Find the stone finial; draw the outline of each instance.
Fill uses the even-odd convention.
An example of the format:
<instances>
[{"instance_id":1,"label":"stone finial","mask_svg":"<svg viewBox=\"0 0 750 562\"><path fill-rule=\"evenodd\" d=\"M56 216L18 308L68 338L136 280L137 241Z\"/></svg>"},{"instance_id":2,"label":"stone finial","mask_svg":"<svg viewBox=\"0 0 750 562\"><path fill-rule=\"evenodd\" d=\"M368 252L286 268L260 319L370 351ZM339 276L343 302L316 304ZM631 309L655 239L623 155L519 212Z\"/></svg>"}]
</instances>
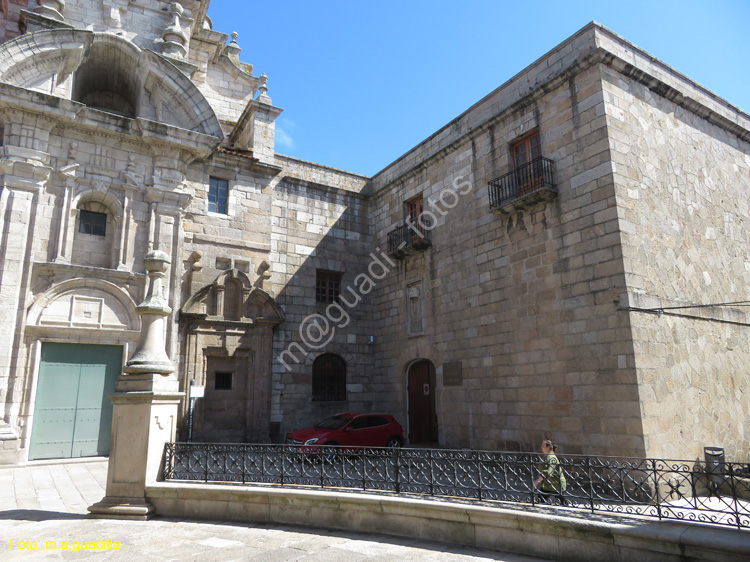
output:
<instances>
[{"instance_id":1,"label":"stone finial","mask_svg":"<svg viewBox=\"0 0 750 562\"><path fill-rule=\"evenodd\" d=\"M260 83L258 89L260 93L258 99L266 103L271 103L271 98L267 94L268 88L267 84L268 82L268 78L266 74L262 73L260 77Z\"/></svg>"},{"instance_id":2,"label":"stone finial","mask_svg":"<svg viewBox=\"0 0 750 562\"><path fill-rule=\"evenodd\" d=\"M137 374L142 373L168 375L176 369L166 354L164 336L164 319L172 312L167 300L163 294L163 280L170 261L169 257L164 251L152 250L146 255L144 262L149 280L148 292L146 298L136 309L137 313L141 316L141 325L140 339L135 351L123 370L126 374Z\"/></svg>"},{"instance_id":3,"label":"stone finial","mask_svg":"<svg viewBox=\"0 0 750 562\"><path fill-rule=\"evenodd\" d=\"M226 46L225 51L230 58L234 60L239 60L241 49L237 42L238 34L237 32L231 32L231 42Z\"/></svg>"},{"instance_id":4,"label":"stone finial","mask_svg":"<svg viewBox=\"0 0 750 562\"><path fill-rule=\"evenodd\" d=\"M65 8L65 0L35 0L38 6L32 10L33 12L58 21L64 21L63 12Z\"/></svg>"},{"instance_id":5,"label":"stone finial","mask_svg":"<svg viewBox=\"0 0 750 562\"><path fill-rule=\"evenodd\" d=\"M187 44L188 40L187 33L181 26L180 18L184 12L183 6L177 2L171 2L169 8L170 13L172 17L172 22L164 31L162 35L163 42L162 45L162 54L172 57L180 59L185 57L187 53Z\"/></svg>"}]
</instances>

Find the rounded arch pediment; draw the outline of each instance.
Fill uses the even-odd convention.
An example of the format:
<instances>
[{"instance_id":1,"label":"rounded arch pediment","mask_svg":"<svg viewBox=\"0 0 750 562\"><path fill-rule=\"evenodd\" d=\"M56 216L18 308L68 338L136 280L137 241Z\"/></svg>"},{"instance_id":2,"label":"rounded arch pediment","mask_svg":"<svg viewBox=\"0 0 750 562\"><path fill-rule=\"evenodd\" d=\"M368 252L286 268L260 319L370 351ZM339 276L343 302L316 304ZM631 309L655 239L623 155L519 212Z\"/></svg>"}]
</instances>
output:
<instances>
[{"instance_id":1,"label":"rounded arch pediment","mask_svg":"<svg viewBox=\"0 0 750 562\"><path fill-rule=\"evenodd\" d=\"M140 330L140 319L136 311L136 304L124 290L110 282L99 279L87 278L79 278L58 283L36 297L29 308L26 324L30 326L44 326L66 328L83 328L125 330L136 331Z\"/></svg>"},{"instance_id":2,"label":"rounded arch pediment","mask_svg":"<svg viewBox=\"0 0 750 562\"><path fill-rule=\"evenodd\" d=\"M40 31L24 34L0 45L0 80L15 86L67 98L71 95L71 75L80 65L84 57L94 40L93 31L62 29Z\"/></svg>"},{"instance_id":3,"label":"rounded arch pediment","mask_svg":"<svg viewBox=\"0 0 750 562\"><path fill-rule=\"evenodd\" d=\"M148 50L143 50L125 38L107 33L97 33L85 30L56 29L27 33L0 45L0 81L16 86L79 102L90 107L134 118L140 118L166 124L222 139L224 135L215 112L197 86L174 65L162 56Z\"/></svg>"}]
</instances>

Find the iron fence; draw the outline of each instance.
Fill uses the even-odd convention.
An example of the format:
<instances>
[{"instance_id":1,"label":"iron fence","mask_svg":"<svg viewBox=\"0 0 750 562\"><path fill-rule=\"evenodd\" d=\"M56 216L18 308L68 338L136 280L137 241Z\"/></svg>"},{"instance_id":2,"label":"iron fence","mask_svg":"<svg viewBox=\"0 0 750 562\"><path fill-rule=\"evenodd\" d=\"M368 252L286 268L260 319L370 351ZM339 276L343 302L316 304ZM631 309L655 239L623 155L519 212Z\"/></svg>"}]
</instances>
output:
<instances>
[{"instance_id":1,"label":"iron fence","mask_svg":"<svg viewBox=\"0 0 750 562\"><path fill-rule=\"evenodd\" d=\"M284 445L170 443L165 448L164 479L245 484L252 483L334 488L446 497L485 502L514 502L520 504L554 504L570 509L716 524L750 529L750 464L724 462L707 470L698 463L691 461L559 455L560 472L567 484L561 493L540 493L534 483L546 465L544 454L431 449L355 449L329 446L316 448Z\"/></svg>"}]
</instances>

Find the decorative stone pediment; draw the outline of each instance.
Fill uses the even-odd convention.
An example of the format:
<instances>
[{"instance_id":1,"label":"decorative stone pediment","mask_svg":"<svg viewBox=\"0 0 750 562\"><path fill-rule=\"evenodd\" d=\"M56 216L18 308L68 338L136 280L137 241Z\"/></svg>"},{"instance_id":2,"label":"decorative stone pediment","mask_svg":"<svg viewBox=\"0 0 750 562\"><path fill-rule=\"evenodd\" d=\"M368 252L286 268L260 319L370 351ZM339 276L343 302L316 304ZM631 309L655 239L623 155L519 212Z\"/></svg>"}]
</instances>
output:
<instances>
[{"instance_id":1,"label":"decorative stone pediment","mask_svg":"<svg viewBox=\"0 0 750 562\"><path fill-rule=\"evenodd\" d=\"M112 34L80 30L56 29L26 34L0 45L0 82L80 102L87 106L130 118L148 120L215 137L221 139L224 135L213 109L198 88L173 64L163 57L149 50L143 50L130 41Z\"/></svg>"},{"instance_id":2,"label":"decorative stone pediment","mask_svg":"<svg viewBox=\"0 0 750 562\"><path fill-rule=\"evenodd\" d=\"M27 319L27 325L32 326L66 328L78 328L120 330L138 330L140 325L135 309L135 304L126 291L107 281L90 278L79 278L62 282L55 285L35 299L30 308Z\"/></svg>"},{"instance_id":3,"label":"decorative stone pediment","mask_svg":"<svg viewBox=\"0 0 750 562\"><path fill-rule=\"evenodd\" d=\"M204 319L208 321L229 322L243 324L267 324L276 325L284 321L284 313L276 301L265 291L253 285L248 276L243 272L236 269L230 269L219 275L213 283L204 287L196 292L182 308L181 315Z\"/></svg>"}]
</instances>

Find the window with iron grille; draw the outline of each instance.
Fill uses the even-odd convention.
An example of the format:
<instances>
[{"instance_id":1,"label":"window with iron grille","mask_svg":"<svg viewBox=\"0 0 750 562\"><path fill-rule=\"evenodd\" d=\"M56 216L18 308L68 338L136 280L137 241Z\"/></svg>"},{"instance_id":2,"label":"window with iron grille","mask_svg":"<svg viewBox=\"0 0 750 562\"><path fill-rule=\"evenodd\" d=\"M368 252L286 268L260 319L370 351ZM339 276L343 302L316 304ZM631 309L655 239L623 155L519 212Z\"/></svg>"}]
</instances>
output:
<instances>
[{"instance_id":1,"label":"window with iron grille","mask_svg":"<svg viewBox=\"0 0 750 562\"><path fill-rule=\"evenodd\" d=\"M341 401L346 399L346 363L342 358L334 354L324 354L319 356L314 360L312 370L312 401Z\"/></svg>"},{"instance_id":2,"label":"window with iron grille","mask_svg":"<svg viewBox=\"0 0 750 562\"><path fill-rule=\"evenodd\" d=\"M80 210L79 221L79 232L81 233L105 237L106 235L106 229L107 215L104 213L95 212L84 210Z\"/></svg>"},{"instance_id":3,"label":"window with iron grille","mask_svg":"<svg viewBox=\"0 0 750 562\"><path fill-rule=\"evenodd\" d=\"M341 283L342 273L322 270L317 270L316 275L316 302L327 303L335 302L339 295Z\"/></svg>"},{"instance_id":4,"label":"window with iron grille","mask_svg":"<svg viewBox=\"0 0 750 562\"><path fill-rule=\"evenodd\" d=\"M223 214L228 214L228 209L227 203L228 199L228 180L214 177L210 177L209 180L208 207L208 211Z\"/></svg>"},{"instance_id":5,"label":"window with iron grille","mask_svg":"<svg viewBox=\"0 0 750 562\"><path fill-rule=\"evenodd\" d=\"M233 374L230 372L215 372L215 381L214 390L232 390L232 382Z\"/></svg>"}]
</instances>

